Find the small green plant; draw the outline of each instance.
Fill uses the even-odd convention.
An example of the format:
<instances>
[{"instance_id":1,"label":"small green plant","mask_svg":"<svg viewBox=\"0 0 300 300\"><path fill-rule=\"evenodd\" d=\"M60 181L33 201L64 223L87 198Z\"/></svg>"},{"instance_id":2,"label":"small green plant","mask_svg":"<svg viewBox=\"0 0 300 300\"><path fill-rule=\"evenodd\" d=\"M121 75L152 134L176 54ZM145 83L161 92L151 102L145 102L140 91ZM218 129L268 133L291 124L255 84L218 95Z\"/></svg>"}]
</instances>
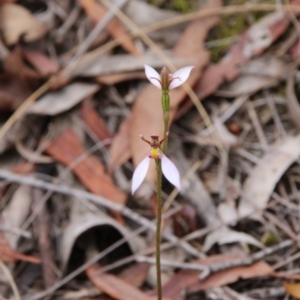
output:
<instances>
[{"instance_id":1,"label":"small green plant","mask_svg":"<svg viewBox=\"0 0 300 300\"><path fill-rule=\"evenodd\" d=\"M197 4L197 0L150 0L150 3L156 6L161 6L162 4L162 7L168 9L183 13L187 13L191 11L195 8Z\"/></svg>"}]
</instances>

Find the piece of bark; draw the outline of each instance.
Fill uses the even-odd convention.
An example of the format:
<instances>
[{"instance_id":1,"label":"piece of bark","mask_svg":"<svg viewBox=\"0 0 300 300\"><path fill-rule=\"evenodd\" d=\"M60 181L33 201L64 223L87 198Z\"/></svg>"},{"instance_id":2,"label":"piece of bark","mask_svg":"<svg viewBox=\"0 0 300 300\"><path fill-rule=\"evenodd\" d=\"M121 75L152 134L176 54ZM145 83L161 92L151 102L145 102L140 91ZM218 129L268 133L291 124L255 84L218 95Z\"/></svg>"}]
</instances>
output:
<instances>
[{"instance_id":1,"label":"piece of bark","mask_svg":"<svg viewBox=\"0 0 300 300\"><path fill-rule=\"evenodd\" d=\"M39 209L37 217L37 222L38 226L35 227L38 232L38 241L41 258L42 266L43 279L45 288L48 288L54 284L56 280L56 276L54 270L55 263L54 262L53 252L50 231L49 224L50 226L49 219L49 214L45 206L45 205L39 207L39 204L44 195L42 191L37 188L33 188L33 193L35 208Z\"/></svg>"}]
</instances>

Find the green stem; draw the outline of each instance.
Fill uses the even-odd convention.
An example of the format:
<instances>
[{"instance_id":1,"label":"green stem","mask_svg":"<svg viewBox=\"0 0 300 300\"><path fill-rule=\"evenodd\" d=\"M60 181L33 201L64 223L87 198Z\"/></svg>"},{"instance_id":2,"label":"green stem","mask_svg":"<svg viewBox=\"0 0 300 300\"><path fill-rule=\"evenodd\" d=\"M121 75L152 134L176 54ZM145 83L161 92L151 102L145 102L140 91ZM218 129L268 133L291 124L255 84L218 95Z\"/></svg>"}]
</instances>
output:
<instances>
[{"instance_id":1,"label":"green stem","mask_svg":"<svg viewBox=\"0 0 300 300\"><path fill-rule=\"evenodd\" d=\"M157 282L157 299L160 300L162 299L162 291L161 274L160 253L161 232L162 214L162 195L161 197L162 191L162 177L161 160L156 158L155 163L156 161L157 181L157 218L156 239L156 260Z\"/></svg>"},{"instance_id":2,"label":"green stem","mask_svg":"<svg viewBox=\"0 0 300 300\"><path fill-rule=\"evenodd\" d=\"M169 131L169 120L170 122L169 112L165 112L163 117L164 123L164 138ZM163 143L162 148L163 155L164 153L165 155L167 150L168 144L168 138L166 138Z\"/></svg>"}]
</instances>

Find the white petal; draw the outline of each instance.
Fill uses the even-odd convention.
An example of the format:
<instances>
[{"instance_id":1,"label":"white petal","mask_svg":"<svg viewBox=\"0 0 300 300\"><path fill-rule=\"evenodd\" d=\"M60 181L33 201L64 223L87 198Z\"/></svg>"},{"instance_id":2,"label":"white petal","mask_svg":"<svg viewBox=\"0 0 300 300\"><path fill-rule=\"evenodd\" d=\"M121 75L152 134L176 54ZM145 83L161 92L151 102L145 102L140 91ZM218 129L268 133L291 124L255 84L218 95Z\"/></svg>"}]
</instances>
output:
<instances>
[{"instance_id":1,"label":"white petal","mask_svg":"<svg viewBox=\"0 0 300 300\"><path fill-rule=\"evenodd\" d=\"M195 67L193 66L187 66L189 67L185 67L178 70L172 75L172 78L174 78L171 82L169 88L169 89L173 89L183 84L188 78L192 69Z\"/></svg>"},{"instance_id":2,"label":"white petal","mask_svg":"<svg viewBox=\"0 0 300 300\"><path fill-rule=\"evenodd\" d=\"M164 155L162 155L161 162L162 167L162 171L164 175L167 179L170 182L180 190L180 176L177 167Z\"/></svg>"},{"instance_id":3,"label":"white petal","mask_svg":"<svg viewBox=\"0 0 300 300\"><path fill-rule=\"evenodd\" d=\"M133 175L132 182L132 194L134 194L134 193L141 184L143 181L147 173L149 166L150 162L150 158L147 156L146 158L141 161L135 170Z\"/></svg>"},{"instance_id":4,"label":"white petal","mask_svg":"<svg viewBox=\"0 0 300 300\"><path fill-rule=\"evenodd\" d=\"M148 65L144 65L145 69L145 73L149 81L154 85L160 89L161 89L161 82L160 84L161 79L159 73L154 69Z\"/></svg>"}]
</instances>

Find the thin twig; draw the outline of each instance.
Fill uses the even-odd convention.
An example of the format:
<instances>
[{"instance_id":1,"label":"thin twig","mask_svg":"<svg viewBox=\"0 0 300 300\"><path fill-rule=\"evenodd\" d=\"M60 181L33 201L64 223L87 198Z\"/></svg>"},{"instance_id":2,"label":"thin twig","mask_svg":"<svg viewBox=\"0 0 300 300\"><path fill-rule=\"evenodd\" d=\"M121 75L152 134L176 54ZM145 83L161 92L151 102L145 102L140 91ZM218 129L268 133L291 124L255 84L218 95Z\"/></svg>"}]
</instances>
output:
<instances>
[{"instance_id":1,"label":"thin twig","mask_svg":"<svg viewBox=\"0 0 300 300\"><path fill-rule=\"evenodd\" d=\"M200 264L190 263L183 263L175 261L171 261L162 259L161 261L161 265L175 268L191 270L202 271L207 269L209 267ZM156 262L156 260L152 258L144 256L137 256L136 259L136 261L141 263L145 262L151 264L155 264Z\"/></svg>"},{"instance_id":2,"label":"thin twig","mask_svg":"<svg viewBox=\"0 0 300 300\"><path fill-rule=\"evenodd\" d=\"M0 260L0 267L3 271L8 279L10 284L16 300L21 300L21 297L16 284L14 279L10 271L3 262L4 261Z\"/></svg>"},{"instance_id":3,"label":"thin twig","mask_svg":"<svg viewBox=\"0 0 300 300\"><path fill-rule=\"evenodd\" d=\"M244 266L248 266L259 260L260 260L267 256L292 245L295 243L294 240L290 239L282 242L274 246L265 249L255 253L246 258L238 259L237 260L226 263L216 264L209 266L209 272L204 272L198 277L202 280L206 279L209 276L214 273L231 268L236 267Z\"/></svg>"}]
</instances>

